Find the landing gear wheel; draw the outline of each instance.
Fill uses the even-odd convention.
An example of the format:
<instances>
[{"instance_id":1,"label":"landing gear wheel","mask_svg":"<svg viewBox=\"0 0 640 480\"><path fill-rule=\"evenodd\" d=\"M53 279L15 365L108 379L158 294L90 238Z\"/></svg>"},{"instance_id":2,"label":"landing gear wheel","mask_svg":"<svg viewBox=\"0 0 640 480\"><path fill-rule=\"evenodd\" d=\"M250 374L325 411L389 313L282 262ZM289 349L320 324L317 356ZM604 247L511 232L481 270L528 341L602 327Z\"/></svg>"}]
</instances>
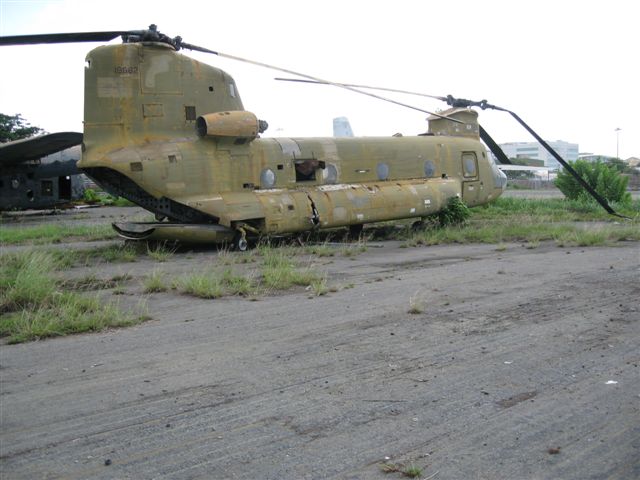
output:
<instances>
[{"instance_id":1,"label":"landing gear wheel","mask_svg":"<svg viewBox=\"0 0 640 480\"><path fill-rule=\"evenodd\" d=\"M248 242L246 238L246 235L244 231L238 231L234 237L233 242L233 248L234 250L243 252L247 250L248 248Z\"/></svg>"},{"instance_id":2,"label":"landing gear wheel","mask_svg":"<svg viewBox=\"0 0 640 480\"><path fill-rule=\"evenodd\" d=\"M424 230L426 227L426 225L424 221L422 220L418 220L420 221L416 221L412 224L411 229L412 231L416 232Z\"/></svg>"}]
</instances>

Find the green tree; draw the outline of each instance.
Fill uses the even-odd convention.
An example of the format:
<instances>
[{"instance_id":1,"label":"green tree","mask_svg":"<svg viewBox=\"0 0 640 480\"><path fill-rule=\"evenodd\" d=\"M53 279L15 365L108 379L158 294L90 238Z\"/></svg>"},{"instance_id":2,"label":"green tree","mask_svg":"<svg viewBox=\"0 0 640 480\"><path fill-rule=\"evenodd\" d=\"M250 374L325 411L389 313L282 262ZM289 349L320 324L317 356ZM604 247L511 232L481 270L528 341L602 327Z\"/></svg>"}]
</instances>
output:
<instances>
[{"instance_id":1,"label":"green tree","mask_svg":"<svg viewBox=\"0 0 640 480\"><path fill-rule=\"evenodd\" d=\"M607 160L607 163L614 168L620 173L633 173L633 169L625 162L619 158L611 158Z\"/></svg>"},{"instance_id":2,"label":"green tree","mask_svg":"<svg viewBox=\"0 0 640 480\"><path fill-rule=\"evenodd\" d=\"M600 160L590 162L579 159L569 163L582 179L588 184L600 195L608 201L627 203L631 200L631 196L626 190L629 177L621 176L614 166L610 166ZM590 195L584 188L566 169L562 169L558 174L555 184L567 198L572 200L591 199Z\"/></svg>"},{"instance_id":3,"label":"green tree","mask_svg":"<svg viewBox=\"0 0 640 480\"><path fill-rule=\"evenodd\" d=\"M0 113L0 143L3 143L30 137L42 132L43 132L43 129L31 125L18 114L11 116Z\"/></svg>"}]
</instances>

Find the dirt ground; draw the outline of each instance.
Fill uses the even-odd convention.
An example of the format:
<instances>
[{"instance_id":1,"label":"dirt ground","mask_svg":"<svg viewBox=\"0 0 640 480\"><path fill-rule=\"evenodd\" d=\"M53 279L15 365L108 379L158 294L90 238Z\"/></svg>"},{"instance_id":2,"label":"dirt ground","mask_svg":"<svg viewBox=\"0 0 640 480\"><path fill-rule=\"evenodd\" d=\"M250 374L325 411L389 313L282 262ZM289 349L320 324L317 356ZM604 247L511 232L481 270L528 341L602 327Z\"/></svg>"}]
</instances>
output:
<instances>
[{"instance_id":1,"label":"dirt ground","mask_svg":"<svg viewBox=\"0 0 640 480\"><path fill-rule=\"evenodd\" d=\"M73 275L127 273L133 277L121 298L124 305L146 300L152 320L136 327L15 345L0 345L0 473L2 478L139 479L384 479L403 478L401 473L383 473L382 463L420 467L422 479L640 479L640 244L632 242L610 247L568 248L545 242L530 250L520 245L466 245L402 248L400 242L375 242L359 255L309 259L338 291L316 298L302 288L282 294L260 296L254 301L239 297L204 300L172 292L142 295L141 278L157 267L171 276L221 261L216 249L176 253L166 264L146 258L130 264L109 264L98 270L74 269ZM67 221L103 221L141 214L137 209L104 209ZM412 305L421 313L408 313Z\"/></svg>"}]
</instances>

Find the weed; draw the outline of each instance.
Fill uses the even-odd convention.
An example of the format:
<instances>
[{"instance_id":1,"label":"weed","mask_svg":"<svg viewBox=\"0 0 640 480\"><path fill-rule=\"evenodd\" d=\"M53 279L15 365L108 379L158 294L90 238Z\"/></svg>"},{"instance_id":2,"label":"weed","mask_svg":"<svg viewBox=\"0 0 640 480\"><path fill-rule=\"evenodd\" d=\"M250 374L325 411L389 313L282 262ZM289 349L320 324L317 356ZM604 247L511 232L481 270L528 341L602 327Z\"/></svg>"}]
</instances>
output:
<instances>
[{"instance_id":1,"label":"weed","mask_svg":"<svg viewBox=\"0 0 640 480\"><path fill-rule=\"evenodd\" d=\"M183 276L174 284L179 291L191 295L201 298L208 298L206 299L217 298L223 296L225 292L222 284L215 272L210 272L205 271Z\"/></svg>"},{"instance_id":2,"label":"weed","mask_svg":"<svg viewBox=\"0 0 640 480\"><path fill-rule=\"evenodd\" d=\"M323 296L327 294L330 290L327 285L327 278L325 274L324 276L315 278L310 285L311 289L316 296Z\"/></svg>"},{"instance_id":3,"label":"weed","mask_svg":"<svg viewBox=\"0 0 640 480\"><path fill-rule=\"evenodd\" d=\"M236 258L233 253L229 248L225 247L218 250L218 263L222 265L232 265L236 263Z\"/></svg>"},{"instance_id":4,"label":"weed","mask_svg":"<svg viewBox=\"0 0 640 480\"><path fill-rule=\"evenodd\" d=\"M408 314L420 314L424 312L424 300L419 297L417 292L414 296L410 297L409 302L409 307Z\"/></svg>"},{"instance_id":5,"label":"weed","mask_svg":"<svg viewBox=\"0 0 640 480\"><path fill-rule=\"evenodd\" d=\"M175 252L175 248L169 248L165 242L155 244L151 247L147 244L147 255L158 262L165 262L173 256Z\"/></svg>"},{"instance_id":6,"label":"weed","mask_svg":"<svg viewBox=\"0 0 640 480\"><path fill-rule=\"evenodd\" d=\"M267 245L261 245L258 248L263 261L262 266L262 283L268 289L285 290L295 285L309 286L320 277L308 268L303 270L297 268L291 257L293 250L284 248L272 248Z\"/></svg>"},{"instance_id":7,"label":"weed","mask_svg":"<svg viewBox=\"0 0 640 480\"><path fill-rule=\"evenodd\" d=\"M401 473L406 476L410 478L413 478L418 477L422 475L422 470L419 466L412 465L408 467Z\"/></svg>"},{"instance_id":8,"label":"weed","mask_svg":"<svg viewBox=\"0 0 640 480\"><path fill-rule=\"evenodd\" d=\"M346 257L353 257L359 254L367 251L367 246L365 240L359 240L352 244L346 244L341 250L341 254Z\"/></svg>"},{"instance_id":9,"label":"weed","mask_svg":"<svg viewBox=\"0 0 640 480\"><path fill-rule=\"evenodd\" d=\"M250 295L254 290L254 283L250 278L235 274L230 268L223 271L221 278L222 283L227 293L231 295Z\"/></svg>"},{"instance_id":10,"label":"weed","mask_svg":"<svg viewBox=\"0 0 640 480\"><path fill-rule=\"evenodd\" d=\"M143 282L143 289L144 293L152 293L163 292L168 289L164 281L165 273L159 270L154 270L151 274L146 277Z\"/></svg>"},{"instance_id":11,"label":"weed","mask_svg":"<svg viewBox=\"0 0 640 480\"><path fill-rule=\"evenodd\" d=\"M89 265L90 259L95 258L100 259L108 263L135 262L140 252L138 250L139 247L135 245L124 243L126 244L117 244L100 247L85 251L80 255L84 255L84 263Z\"/></svg>"},{"instance_id":12,"label":"weed","mask_svg":"<svg viewBox=\"0 0 640 480\"><path fill-rule=\"evenodd\" d=\"M218 263L222 265L249 264L256 261L256 255L255 251L243 252L239 254L230 250L227 248L222 248L218 253Z\"/></svg>"},{"instance_id":13,"label":"weed","mask_svg":"<svg viewBox=\"0 0 640 480\"><path fill-rule=\"evenodd\" d=\"M418 477L422 475L422 469L414 465L407 466L400 464L382 463L380 467L384 473L400 473L407 477L412 478Z\"/></svg>"},{"instance_id":14,"label":"weed","mask_svg":"<svg viewBox=\"0 0 640 480\"><path fill-rule=\"evenodd\" d=\"M329 245L325 242L324 244L305 246L305 250L307 253L315 255L319 257L330 257L335 255L335 248Z\"/></svg>"},{"instance_id":15,"label":"weed","mask_svg":"<svg viewBox=\"0 0 640 480\"><path fill-rule=\"evenodd\" d=\"M114 288L118 285L118 281L113 279L104 279L98 278L94 272L78 279L66 280L59 283L63 288L67 288L71 290L87 291L94 290Z\"/></svg>"},{"instance_id":16,"label":"weed","mask_svg":"<svg viewBox=\"0 0 640 480\"><path fill-rule=\"evenodd\" d=\"M132 279L131 275L127 273L123 274L118 274L111 277L111 281L118 283L128 281Z\"/></svg>"}]
</instances>

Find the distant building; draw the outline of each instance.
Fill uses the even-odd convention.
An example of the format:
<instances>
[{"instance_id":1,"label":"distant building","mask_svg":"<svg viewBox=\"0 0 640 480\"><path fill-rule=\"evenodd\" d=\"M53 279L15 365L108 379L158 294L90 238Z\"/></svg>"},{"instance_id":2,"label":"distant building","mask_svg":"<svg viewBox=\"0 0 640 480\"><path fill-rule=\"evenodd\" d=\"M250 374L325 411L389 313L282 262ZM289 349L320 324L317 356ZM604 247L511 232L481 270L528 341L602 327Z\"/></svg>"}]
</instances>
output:
<instances>
[{"instance_id":1,"label":"distant building","mask_svg":"<svg viewBox=\"0 0 640 480\"><path fill-rule=\"evenodd\" d=\"M508 158L522 158L535 159L544 161L544 166L552 170L561 168L560 163L541 145L537 142L511 142L500 144L500 146ZM579 150L578 144L557 140L559 141L546 141L560 156L564 161L573 161L577 159Z\"/></svg>"},{"instance_id":2,"label":"distant building","mask_svg":"<svg viewBox=\"0 0 640 480\"><path fill-rule=\"evenodd\" d=\"M597 162L595 161L607 162L616 158L614 157L613 157L605 155L599 155L591 153L580 153L578 157L579 159L584 160L590 162Z\"/></svg>"},{"instance_id":3,"label":"distant building","mask_svg":"<svg viewBox=\"0 0 640 480\"><path fill-rule=\"evenodd\" d=\"M630 167L636 168L640 167L640 158L634 157L630 157L624 160Z\"/></svg>"}]
</instances>

